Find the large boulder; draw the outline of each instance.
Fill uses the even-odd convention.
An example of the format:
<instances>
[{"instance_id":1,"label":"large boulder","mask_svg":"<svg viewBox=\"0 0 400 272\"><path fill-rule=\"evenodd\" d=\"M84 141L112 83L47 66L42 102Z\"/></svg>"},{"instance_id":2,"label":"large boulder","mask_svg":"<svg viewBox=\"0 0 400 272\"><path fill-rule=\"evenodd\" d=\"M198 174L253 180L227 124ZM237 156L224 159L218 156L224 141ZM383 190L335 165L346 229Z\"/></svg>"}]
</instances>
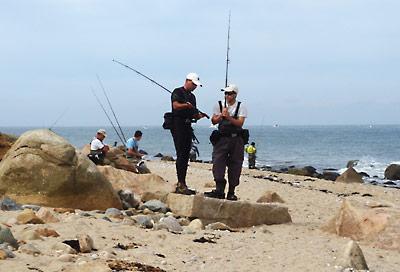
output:
<instances>
[{"instance_id":1,"label":"large boulder","mask_svg":"<svg viewBox=\"0 0 400 272\"><path fill-rule=\"evenodd\" d=\"M139 175L131 172L118 169L114 168L110 166L98 166L99 171L110 181L115 190L123 190L127 189L132 191L136 195L141 196L150 194L153 196L152 199L165 199L166 195L171 192L175 189L175 185L166 181L159 176L154 174L143 174Z\"/></svg>"},{"instance_id":2,"label":"large boulder","mask_svg":"<svg viewBox=\"0 0 400 272\"><path fill-rule=\"evenodd\" d=\"M351 183L363 183L363 180L361 175L355 171L353 167L349 167L347 170L338 177L337 176L336 182Z\"/></svg>"},{"instance_id":3,"label":"large boulder","mask_svg":"<svg viewBox=\"0 0 400 272\"><path fill-rule=\"evenodd\" d=\"M75 148L64 139L51 131L43 129L30 131L23 133L7 153L0 164L0 194L6 194L18 202L54 207L76 208L84 210L105 209L110 207L123 208L120 201L112 186L98 170L94 164L84 155L76 152Z\"/></svg>"},{"instance_id":4,"label":"large boulder","mask_svg":"<svg viewBox=\"0 0 400 272\"><path fill-rule=\"evenodd\" d=\"M313 177L317 175L318 174L315 168L311 166L306 166L302 168L289 168L288 170L288 174L296 175L307 176Z\"/></svg>"},{"instance_id":5,"label":"large boulder","mask_svg":"<svg viewBox=\"0 0 400 272\"><path fill-rule=\"evenodd\" d=\"M242 201L230 201L200 196L189 196L178 194L170 193L167 198L167 205L174 214L187 217L199 218L204 222L208 223L215 222L221 222L235 228L247 227L264 224L276 224L291 223L291 217L288 211L288 208L279 204L267 204L253 203Z\"/></svg>"},{"instance_id":6,"label":"large boulder","mask_svg":"<svg viewBox=\"0 0 400 272\"><path fill-rule=\"evenodd\" d=\"M394 180L400 180L400 165L396 164L391 164L386 168L384 173L385 179Z\"/></svg>"},{"instance_id":7,"label":"large boulder","mask_svg":"<svg viewBox=\"0 0 400 272\"><path fill-rule=\"evenodd\" d=\"M15 136L11 136L11 135L4 134L0 132L0 161L1 161L6 152L10 149L12 145L17 139Z\"/></svg>"},{"instance_id":8,"label":"large boulder","mask_svg":"<svg viewBox=\"0 0 400 272\"><path fill-rule=\"evenodd\" d=\"M340 236L348 237L354 240L359 240L365 243L370 244L374 247L390 250L400 250L400 211L397 209L388 207L382 208L373 208L365 209L361 204L357 207L345 200L337 213L329 222L322 226L322 230L339 235Z\"/></svg>"}]
</instances>

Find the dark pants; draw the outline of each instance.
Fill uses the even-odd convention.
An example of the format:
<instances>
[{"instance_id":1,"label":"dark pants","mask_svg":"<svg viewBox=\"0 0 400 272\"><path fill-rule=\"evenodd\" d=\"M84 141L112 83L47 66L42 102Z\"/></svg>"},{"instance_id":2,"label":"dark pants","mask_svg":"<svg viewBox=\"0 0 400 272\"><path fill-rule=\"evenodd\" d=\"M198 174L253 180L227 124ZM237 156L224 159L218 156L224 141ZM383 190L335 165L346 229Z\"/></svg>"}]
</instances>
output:
<instances>
[{"instance_id":1,"label":"dark pants","mask_svg":"<svg viewBox=\"0 0 400 272\"><path fill-rule=\"evenodd\" d=\"M176 160L176 169L177 173L178 183L185 184L186 186L186 177L190 152L192 140L192 135L193 131L190 123L185 123L184 120L175 118L174 121L173 127L171 131L175 147L177 159Z\"/></svg>"},{"instance_id":2,"label":"dark pants","mask_svg":"<svg viewBox=\"0 0 400 272\"><path fill-rule=\"evenodd\" d=\"M248 154L248 163L249 169L255 169L256 159L256 155L254 154Z\"/></svg>"},{"instance_id":3,"label":"dark pants","mask_svg":"<svg viewBox=\"0 0 400 272\"><path fill-rule=\"evenodd\" d=\"M234 137L221 137L218 142L214 146L212 155L213 167L213 173L214 179L216 183L216 189L224 191L226 183L225 176L225 170L227 166L228 172L229 192L234 194L235 187L239 185L239 181L244 157L244 148L243 139L239 136Z\"/></svg>"}]
</instances>

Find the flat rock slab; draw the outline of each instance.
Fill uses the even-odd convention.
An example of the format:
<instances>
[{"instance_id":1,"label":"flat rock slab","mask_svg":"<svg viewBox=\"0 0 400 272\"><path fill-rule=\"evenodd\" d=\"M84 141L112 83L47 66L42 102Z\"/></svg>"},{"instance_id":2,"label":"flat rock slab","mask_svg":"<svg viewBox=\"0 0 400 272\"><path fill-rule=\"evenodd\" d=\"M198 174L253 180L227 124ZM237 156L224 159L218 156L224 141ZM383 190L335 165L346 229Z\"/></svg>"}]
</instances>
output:
<instances>
[{"instance_id":1,"label":"flat rock slab","mask_svg":"<svg viewBox=\"0 0 400 272\"><path fill-rule=\"evenodd\" d=\"M235 228L255 226L255 225L268 224L266 225L288 223L292 222L291 217L288 211L288 208L282 205L269 203L268 204L260 203L253 203L242 201L232 201L209 198L201 196L189 196L171 193L167 196L167 204L173 213L182 216L199 218L202 220L210 222L221 222Z\"/></svg>"}]
</instances>

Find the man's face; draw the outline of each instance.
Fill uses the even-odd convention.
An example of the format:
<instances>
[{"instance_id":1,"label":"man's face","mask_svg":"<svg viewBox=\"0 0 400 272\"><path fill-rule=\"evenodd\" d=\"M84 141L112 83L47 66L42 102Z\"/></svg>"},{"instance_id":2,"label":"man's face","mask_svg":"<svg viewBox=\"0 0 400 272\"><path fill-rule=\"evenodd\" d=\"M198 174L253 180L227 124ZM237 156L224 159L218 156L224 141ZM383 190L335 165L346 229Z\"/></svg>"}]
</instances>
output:
<instances>
[{"instance_id":1,"label":"man's face","mask_svg":"<svg viewBox=\"0 0 400 272\"><path fill-rule=\"evenodd\" d=\"M103 141L105 137L103 134L99 133L97 133L97 139L100 139L98 140Z\"/></svg>"},{"instance_id":2,"label":"man's face","mask_svg":"<svg viewBox=\"0 0 400 272\"><path fill-rule=\"evenodd\" d=\"M237 94L234 92L225 92L225 97L228 102L234 102L236 98Z\"/></svg>"},{"instance_id":3,"label":"man's face","mask_svg":"<svg viewBox=\"0 0 400 272\"><path fill-rule=\"evenodd\" d=\"M192 82L194 81L190 80L186 80L185 85L185 89L189 91L194 91L197 87L197 85Z\"/></svg>"},{"instance_id":4,"label":"man's face","mask_svg":"<svg viewBox=\"0 0 400 272\"><path fill-rule=\"evenodd\" d=\"M139 141L141 140L142 136L139 136L135 137L136 140Z\"/></svg>"}]
</instances>

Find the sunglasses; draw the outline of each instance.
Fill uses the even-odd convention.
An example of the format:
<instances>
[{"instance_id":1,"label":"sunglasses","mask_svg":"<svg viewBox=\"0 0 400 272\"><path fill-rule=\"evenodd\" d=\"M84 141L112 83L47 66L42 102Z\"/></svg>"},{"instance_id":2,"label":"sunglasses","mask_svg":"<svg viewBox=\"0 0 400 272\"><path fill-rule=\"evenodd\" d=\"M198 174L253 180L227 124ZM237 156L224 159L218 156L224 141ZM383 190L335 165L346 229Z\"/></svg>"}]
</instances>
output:
<instances>
[{"instance_id":1,"label":"sunglasses","mask_svg":"<svg viewBox=\"0 0 400 272\"><path fill-rule=\"evenodd\" d=\"M237 93L233 92L226 92L223 94L228 95L233 95Z\"/></svg>"}]
</instances>

